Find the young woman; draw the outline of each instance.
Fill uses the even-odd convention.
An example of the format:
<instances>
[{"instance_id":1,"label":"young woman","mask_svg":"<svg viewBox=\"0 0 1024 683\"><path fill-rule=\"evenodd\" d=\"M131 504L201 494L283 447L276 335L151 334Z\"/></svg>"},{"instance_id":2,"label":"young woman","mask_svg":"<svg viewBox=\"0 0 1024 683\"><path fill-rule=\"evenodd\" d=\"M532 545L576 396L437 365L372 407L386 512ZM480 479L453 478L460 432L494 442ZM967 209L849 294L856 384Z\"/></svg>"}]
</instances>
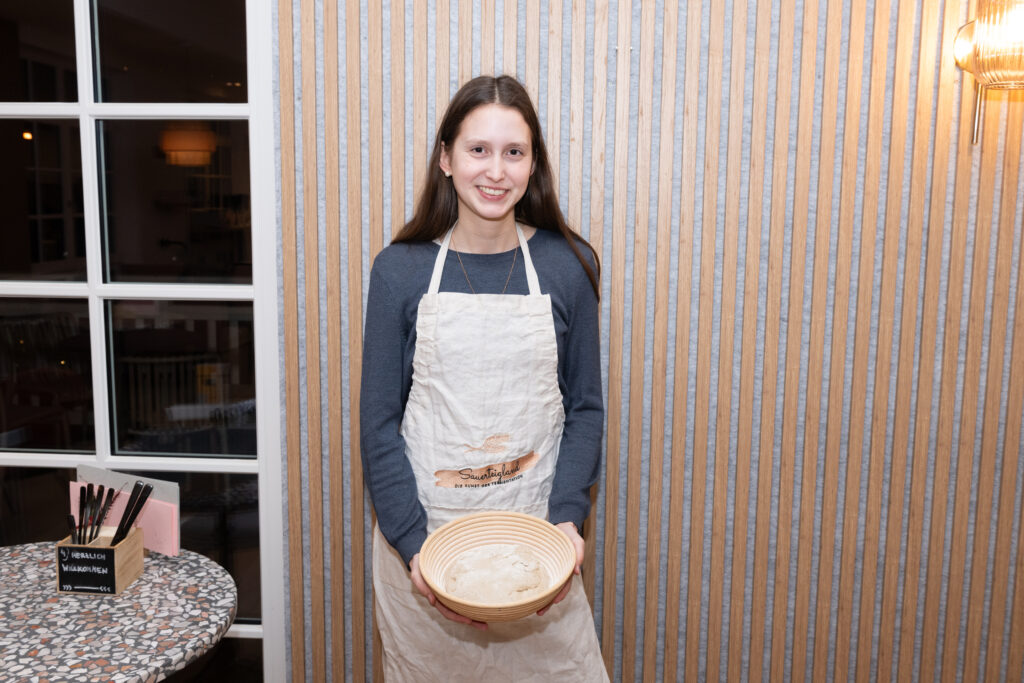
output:
<instances>
[{"instance_id":1,"label":"young woman","mask_svg":"<svg viewBox=\"0 0 1024 683\"><path fill-rule=\"evenodd\" d=\"M537 116L524 88L510 76L474 78L456 93L440 126L415 216L375 260L369 284L361 393L361 443L365 477L377 515L372 558L377 615L384 651L384 671L388 681L607 681L591 613L578 575L536 616L514 622L483 624L455 614L438 602L418 572L418 552L428 533L449 520L480 510L508 509L547 518L568 535L577 549L577 575L585 553L579 530L589 510L589 490L598 475L603 421L598 328L599 269L593 248L570 231L559 208Z\"/></svg>"}]
</instances>

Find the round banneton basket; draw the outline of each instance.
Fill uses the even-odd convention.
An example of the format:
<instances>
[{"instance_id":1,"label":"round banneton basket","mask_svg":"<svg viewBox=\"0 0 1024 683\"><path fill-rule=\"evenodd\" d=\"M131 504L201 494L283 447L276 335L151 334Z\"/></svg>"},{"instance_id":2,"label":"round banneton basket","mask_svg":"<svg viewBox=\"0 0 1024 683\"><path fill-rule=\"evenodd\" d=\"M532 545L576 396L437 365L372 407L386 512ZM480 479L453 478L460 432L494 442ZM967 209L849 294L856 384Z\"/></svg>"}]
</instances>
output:
<instances>
[{"instance_id":1,"label":"round banneton basket","mask_svg":"<svg viewBox=\"0 0 1024 683\"><path fill-rule=\"evenodd\" d=\"M573 572L576 559L575 548L567 535L547 521L522 513L503 511L491 511L471 514L452 521L440 527L428 536L420 551L419 566L422 576L440 601L455 612L481 622L512 621L533 614L551 601ZM445 578L451 566L462 553L475 548L496 543L521 544L529 547L536 553L551 580L550 586L542 593L517 602L499 603L483 603L464 600L454 596L444 590Z\"/></svg>"}]
</instances>

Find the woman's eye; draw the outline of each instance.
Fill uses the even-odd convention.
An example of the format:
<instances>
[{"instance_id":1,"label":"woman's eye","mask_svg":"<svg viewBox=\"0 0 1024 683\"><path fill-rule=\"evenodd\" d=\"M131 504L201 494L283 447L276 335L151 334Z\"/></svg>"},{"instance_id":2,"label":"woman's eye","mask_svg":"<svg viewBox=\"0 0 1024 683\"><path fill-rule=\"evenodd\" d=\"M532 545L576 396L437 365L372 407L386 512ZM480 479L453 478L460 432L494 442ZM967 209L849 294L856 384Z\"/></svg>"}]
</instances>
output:
<instances>
[{"instance_id":1,"label":"woman's eye","mask_svg":"<svg viewBox=\"0 0 1024 683\"><path fill-rule=\"evenodd\" d=\"M517 149L510 149L508 153L513 156L523 156L524 154L523 150Z\"/></svg>"},{"instance_id":2,"label":"woman's eye","mask_svg":"<svg viewBox=\"0 0 1024 683\"><path fill-rule=\"evenodd\" d=\"M476 154L481 154L484 152L484 148L480 146L475 146L470 149L470 152Z\"/></svg>"}]
</instances>

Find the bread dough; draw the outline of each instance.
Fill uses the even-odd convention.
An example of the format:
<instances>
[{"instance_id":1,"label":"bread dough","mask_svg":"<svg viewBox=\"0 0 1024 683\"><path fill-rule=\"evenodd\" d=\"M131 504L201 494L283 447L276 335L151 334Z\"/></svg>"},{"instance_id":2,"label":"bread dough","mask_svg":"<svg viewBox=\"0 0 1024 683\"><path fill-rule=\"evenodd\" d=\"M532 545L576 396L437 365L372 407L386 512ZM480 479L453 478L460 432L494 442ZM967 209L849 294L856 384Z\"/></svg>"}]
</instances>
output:
<instances>
[{"instance_id":1,"label":"bread dough","mask_svg":"<svg viewBox=\"0 0 1024 683\"><path fill-rule=\"evenodd\" d=\"M481 546L465 551L457 557L447 572L444 583L445 590L453 596L466 601L490 604L502 604L522 601L543 593L549 588L551 580L537 553L528 546L520 544L496 543Z\"/></svg>"}]
</instances>

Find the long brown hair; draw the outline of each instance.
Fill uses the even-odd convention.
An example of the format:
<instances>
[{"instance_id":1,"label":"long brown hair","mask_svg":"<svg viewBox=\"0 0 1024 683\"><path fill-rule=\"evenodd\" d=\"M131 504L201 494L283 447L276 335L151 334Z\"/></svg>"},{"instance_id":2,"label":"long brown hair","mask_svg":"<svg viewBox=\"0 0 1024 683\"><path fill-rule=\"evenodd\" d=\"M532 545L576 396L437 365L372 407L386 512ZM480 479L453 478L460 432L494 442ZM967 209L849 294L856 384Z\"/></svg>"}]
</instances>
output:
<instances>
[{"instance_id":1,"label":"long brown hair","mask_svg":"<svg viewBox=\"0 0 1024 683\"><path fill-rule=\"evenodd\" d=\"M524 87L513 76L479 76L465 83L451 100L437 134L429 162L425 182L413 216L393 239L393 243L430 241L441 237L455 222L458 216L458 198L453 184L444 176L439 164L443 145L451 148L466 117L480 105L496 104L513 109L520 113L530 130L535 167L524 195L514 207L515 219L539 229L560 233L567 241L586 272L596 295L600 297L600 268L598 256L590 244L570 229L559 206L552 179L552 174L537 114ZM579 245L588 250L593 259L593 267L584 256Z\"/></svg>"}]
</instances>

